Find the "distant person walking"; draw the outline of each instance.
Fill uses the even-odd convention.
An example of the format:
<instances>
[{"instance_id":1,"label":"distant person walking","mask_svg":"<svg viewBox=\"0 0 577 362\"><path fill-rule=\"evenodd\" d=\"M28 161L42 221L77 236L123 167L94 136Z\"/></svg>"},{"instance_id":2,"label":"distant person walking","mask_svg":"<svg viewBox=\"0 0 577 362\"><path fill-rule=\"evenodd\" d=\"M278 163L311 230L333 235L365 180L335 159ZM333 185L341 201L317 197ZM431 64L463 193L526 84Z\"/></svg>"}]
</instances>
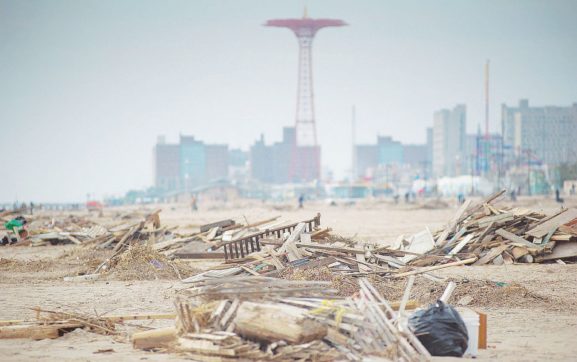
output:
<instances>
[{"instance_id":1,"label":"distant person walking","mask_svg":"<svg viewBox=\"0 0 577 362\"><path fill-rule=\"evenodd\" d=\"M465 198L463 193L459 193L457 196L459 205L460 204L463 204L465 202Z\"/></svg>"},{"instance_id":2,"label":"distant person walking","mask_svg":"<svg viewBox=\"0 0 577 362\"><path fill-rule=\"evenodd\" d=\"M515 190L512 190L510 194L511 201L515 202L517 201L516 192Z\"/></svg>"},{"instance_id":3,"label":"distant person walking","mask_svg":"<svg viewBox=\"0 0 577 362\"><path fill-rule=\"evenodd\" d=\"M560 203L564 203L564 199L560 198L560 192L558 188L556 188L555 191L555 198L556 202Z\"/></svg>"},{"instance_id":4,"label":"distant person walking","mask_svg":"<svg viewBox=\"0 0 577 362\"><path fill-rule=\"evenodd\" d=\"M192 212L194 212L198 210L197 199L195 195L192 195L191 200L191 208Z\"/></svg>"},{"instance_id":5,"label":"distant person walking","mask_svg":"<svg viewBox=\"0 0 577 362\"><path fill-rule=\"evenodd\" d=\"M305 195L301 194L298 199L298 206L299 208L303 208L304 202L304 196Z\"/></svg>"}]
</instances>

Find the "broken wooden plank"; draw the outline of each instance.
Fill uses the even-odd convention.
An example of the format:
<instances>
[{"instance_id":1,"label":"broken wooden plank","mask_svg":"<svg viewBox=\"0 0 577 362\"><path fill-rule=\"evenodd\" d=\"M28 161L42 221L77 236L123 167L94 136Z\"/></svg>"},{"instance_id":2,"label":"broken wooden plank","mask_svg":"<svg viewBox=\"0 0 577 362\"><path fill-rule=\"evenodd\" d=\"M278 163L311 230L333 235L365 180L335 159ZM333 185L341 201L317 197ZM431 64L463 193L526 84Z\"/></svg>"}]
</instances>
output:
<instances>
[{"instance_id":1,"label":"broken wooden plank","mask_svg":"<svg viewBox=\"0 0 577 362\"><path fill-rule=\"evenodd\" d=\"M446 240L448 236L455 228L462 218L466 211L469 207L471 203L470 199L464 202L459 208L456 213L453 217L449 222L436 241L437 246L442 247L446 244Z\"/></svg>"},{"instance_id":2,"label":"broken wooden plank","mask_svg":"<svg viewBox=\"0 0 577 362\"><path fill-rule=\"evenodd\" d=\"M200 232L202 233L210 231L211 228L217 227L226 228L235 225L235 221L230 219L226 219L224 220L223 220L203 225L200 226Z\"/></svg>"},{"instance_id":3,"label":"broken wooden plank","mask_svg":"<svg viewBox=\"0 0 577 362\"><path fill-rule=\"evenodd\" d=\"M220 226L216 226L212 228L211 228L206 236L207 240L211 241L216 238L217 234L220 232L221 228Z\"/></svg>"},{"instance_id":4,"label":"broken wooden plank","mask_svg":"<svg viewBox=\"0 0 577 362\"><path fill-rule=\"evenodd\" d=\"M311 243L298 243L297 242L296 247L300 248L315 249L331 251L353 254L365 254L365 250L356 248L340 247L336 247L328 245L317 244Z\"/></svg>"},{"instance_id":5,"label":"broken wooden plank","mask_svg":"<svg viewBox=\"0 0 577 362\"><path fill-rule=\"evenodd\" d=\"M31 325L13 325L0 327L0 339L12 339L25 338L37 340L58 338L62 332L84 327L84 325L79 323L58 323L60 324L44 325L35 324Z\"/></svg>"},{"instance_id":6,"label":"broken wooden plank","mask_svg":"<svg viewBox=\"0 0 577 362\"><path fill-rule=\"evenodd\" d=\"M526 232L526 234L532 236L536 238L541 238L545 237L550 230L555 227L558 227L564 224L568 223L577 218L577 209L572 208L556 216Z\"/></svg>"},{"instance_id":7,"label":"broken wooden plank","mask_svg":"<svg viewBox=\"0 0 577 362\"><path fill-rule=\"evenodd\" d=\"M302 258L302 254L298 250L298 249L295 245L300 238L300 235L306 231L306 223L302 222L297 224L297 225L291 233L289 237L283 244L279 249L279 252L282 253L287 252L287 257L289 261L297 260Z\"/></svg>"},{"instance_id":8,"label":"broken wooden plank","mask_svg":"<svg viewBox=\"0 0 577 362\"><path fill-rule=\"evenodd\" d=\"M451 257L455 255L461 251L469 242L473 239L474 235L472 232L471 234L469 234L465 237L448 253L448 256Z\"/></svg>"},{"instance_id":9,"label":"broken wooden plank","mask_svg":"<svg viewBox=\"0 0 577 362\"><path fill-rule=\"evenodd\" d=\"M542 256L535 258L535 262L540 262L550 260L561 259L566 258L577 257L577 243L573 242L558 242L552 252L552 253Z\"/></svg>"},{"instance_id":10,"label":"broken wooden plank","mask_svg":"<svg viewBox=\"0 0 577 362\"><path fill-rule=\"evenodd\" d=\"M482 265L486 264L490 262L495 258L503 253L509 246L505 244L501 245L493 248L485 255L478 260L472 265Z\"/></svg>"},{"instance_id":11,"label":"broken wooden plank","mask_svg":"<svg viewBox=\"0 0 577 362\"><path fill-rule=\"evenodd\" d=\"M152 330L134 333L132 336L132 343L134 348L143 349L150 349L154 348L167 347L176 340L177 336L177 332L175 327L166 327Z\"/></svg>"},{"instance_id":12,"label":"broken wooden plank","mask_svg":"<svg viewBox=\"0 0 577 362\"><path fill-rule=\"evenodd\" d=\"M391 277L396 278L420 274L435 270L456 266L464 265L473 263L478 259L475 257L464 260L428 267L419 268L419 269L408 272L390 275L385 277Z\"/></svg>"},{"instance_id":13,"label":"broken wooden plank","mask_svg":"<svg viewBox=\"0 0 577 362\"><path fill-rule=\"evenodd\" d=\"M543 247L544 246L537 245L530 242L526 240L521 237L514 234L504 229L498 229L495 233L500 236L514 243L523 245L524 246L529 248L542 249Z\"/></svg>"}]
</instances>

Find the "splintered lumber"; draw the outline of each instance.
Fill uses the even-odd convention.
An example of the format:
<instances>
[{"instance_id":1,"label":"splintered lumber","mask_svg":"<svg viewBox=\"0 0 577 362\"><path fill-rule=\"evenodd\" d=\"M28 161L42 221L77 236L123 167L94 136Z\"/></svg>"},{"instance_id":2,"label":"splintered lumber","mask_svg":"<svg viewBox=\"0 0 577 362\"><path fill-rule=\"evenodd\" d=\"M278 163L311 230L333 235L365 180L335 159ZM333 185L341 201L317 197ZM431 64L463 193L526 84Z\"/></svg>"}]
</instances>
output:
<instances>
[{"instance_id":1,"label":"splintered lumber","mask_svg":"<svg viewBox=\"0 0 577 362\"><path fill-rule=\"evenodd\" d=\"M148 331L139 332L132 334L132 342L134 348L143 349L150 349L155 348L166 347L175 341L177 337L176 327L167 327L165 328L161 328Z\"/></svg>"},{"instance_id":2,"label":"splintered lumber","mask_svg":"<svg viewBox=\"0 0 577 362\"><path fill-rule=\"evenodd\" d=\"M230 219L226 219L220 221L208 224L202 225L200 227L200 232L202 233L207 232L211 229L216 227L225 228L235 225L235 221Z\"/></svg>"},{"instance_id":3,"label":"splintered lumber","mask_svg":"<svg viewBox=\"0 0 577 362\"><path fill-rule=\"evenodd\" d=\"M469 207L465 213L460 217L457 223L457 224L465 220L483 208L483 205L488 205L498 198L503 195L506 191L505 189L502 190L497 192L491 195L473 206Z\"/></svg>"},{"instance_id":4,"label":"splintered lumber","mask_svg":"<svg viewBox=\"0 0 577 362\"><path fill-rule=\"evenodd\" d=\"M295 228L292 232L287 240L283 244L279 250L280 253L288 252L287 256L289 261L293 261L302 258L302 254L299 251L295 245L300 238L301 234L305 232L306 228L306 224L304 222L300 222Z\"/></svg>"},{"instance_id":5,"label":"splintered lumber","mask_svg":"<svg viewBox=\"0 0 577 362\"><path fill-rule=\"evenodd\" d=\"M178 252L174 254L174 257L180 259L223 259L225 258L225 254L221 252L194 252L196 253L188 252Z\"/></svg>"},{"instance_id":6,"label":"splintered lumber","mask_svg":"<svg viewBox=\"0 0 577 362\"><path fill-rule=\"evenodd\" d=\"M525 233L536 238L543 238L548 234L551 229L558 227L564 224L568 223L577 218L577 209L572 208L538 225Z\"/></svg>"},{"instance_id":7,"label":"splintered lumber","mask_svg":"<svg viewBox=\"0 0 577 362\"><path fill-rule=\"evenodd\" d=\"M454 216L449 222L443 231L439 236L437 240L437 245L441 247L445 245L448 235L453 231L465 212L469 207L471 203L471 200L466 200L459 208Z\"/></svg>"},{"instance_id":8,"label":"splintered lumber","mask_svg":"<svg viewBox=\"0 0 577 362\"><path fill-rule=\"evenodd\" d=\"M504 244L501 245L493 248L485 255L472 265L482 265L486 264L490 262L498 256L502 254L509 246Z\"/></svg>"},{"instance_id":9,"label":"splintered lumber","mask_svg":"<svg viewBox=\"0 0 577 362\"><path fill-rule=\"evenodd\" d=\"M365 254L365 250L356 248L340 247L336 247L328 245L317 244L311 243L297 243L295 247L302 248L315 249L331 251L354 254ZM375 250L380 251L381 249ZM419 253L415 255L420 255ZM393 251L396 252L398 251Z\"/></svg>"},{"instance_id":10,"label":"splintered lumber","mask_svg":"<svg viewBox=\"0 0 577 362\"><path fill-rule=\"evenodd\" d=\"M528 254L529 252L527 248L521 247L513 247L513 248L511 251L512 254L514 259L516 260Z\"/></svg>"},{"instance_id":11,"label":"splintered lumber","mask_svg":"<svg viewBox=\"0 0 577 362\"><path fill-rule=\"evenodd\" d=\"M438 299L444 303L448 304L448 302L452 295L456 287L457 286L455 282L451 281L447 286L443 294L443 295Z\"/></svg>"},{"instance_id":12,"label":"splintered lumber","mask_svg":"<svg viewBox=\"0 0 577 362\"><path fill-rule=\"evenodd\" d=\"M577 257L577 242L558 242L552 252L552 253L542 256L536 258L535 261L538 262L566 258Z\"/></svg>"},{"instance_id":13,"label":"splintered lumber","mask_svg":"<svg viewBox=\"0 0 577 362\"><path fill-rule=\"evenodd\" d=\"M327 327L321 323L307 316L306 311L300 308L286 305L258 303L250 302L243 302L239 307L234 321L235 327L235 332L246 338L269 342L273 342L282 340L286 341L290 344L300 344L324 338L327 334Z\"/></svg>"},{"instance_id":14,"label":"splintered lumber","mask_svg":"<svg viewBox=\"0 0 577 362\"><path fill-rule=\"evenodd\" d=\"M139 228L139 226L133 226L127 231L117 244L113 249L113 251L118 251L123 247L125 243Z\"/></svg>"},{"instance_id":15,"label":"splintered lumber","mask_svg":"<svg viewBox=\"0 0 577 362\"><path fill-rule=\"evenodd\" d=\"M359 272L368 272L372 271L372 268L366 263L365 256L364 254L356 254L356 258Z\"/></svg>"},{"instance_id":16,"label":"splintered lumber","mask_svg":"<svg viewBox=\"0 0 577 362\"><path fill-rule=\"evenodd\" d=\"M220 231L221 229L220 225L215 227L211 228L207 235L206 239L210 241L214 239Z\"/></svg>"},{"instance_id":17,"label":"splintered lumber","mask_svg":"<svg viewBox=\"0 0 577 362\"><path fill-rule=\"evenodd\" d=\"M542 249L543 247L539 245L534 244L510 232L503 229L497 229L496 234L501 236L506 239L516 244L520 244L526 247L533 248Z\"/></svg>"},{"instance_id":18,"label":"splintered lumber","mask_svg":"<svg viewBox=\"0 0 577 362\"><path fill-rule=\"evenodd\" d=\"M429 229L428 228L412 236L410 243L407 247L403 248L403 250L407 250L415 253L419 253L424 254L434 249L435 247L435 241ZM406 263L416 258L416 256L411 254L412 255L406 255L401 258L402 261Z\"/></svg>"},{"instance_id":19,"label":"splintered lumber","mask_svg":"<svg viewBox=\"0 0 577 362\"><path fill-rule=\"evenodd\" d=\"M461 241L449 252L448 256L452 257L453 256L460 252L463 248L464 247L473 239L474 235L473 233L472 233L468 235Z\"/></svg>"},{"instance_id":20,"label":"splintered lumber","mask_svg":"<svg viewBox=\"0 0 577 362\"><path fill-rule=\"evenodd\" d=\"M70 241L77 245L79 245L83 243L72 235L68 234L67 237Z\"/></svg>"},{"instance_id":21,"label":"splintered lumber","mask_svg":"<svg viewBox=\"0 0 577 362\"><path fill-rule=\"evenodd\" d=\"M403 296L398 309L399 315L402 315L404 312L408 301L410 296L410 292L414 283L415 277L416 276L410 276L407 283Z\"/></svg>"},{"instance_id":22,"label":"splintered lumber","mask_svg":"<svg viewBox=\"0 0 577 362\"><path fill-rule=\"evenodd\" d=\"M337 260L333 257L321 257L321 258L308 262L308 263L296 266L294 269L301 269L303 270L314 269L329 265L335 263ZM283 269L281 268L276 268L279 269Z\"/></svg>"},{"instance_id":23,"label":"splintered lumber","mask_svg":"<svg viewBox=\"0 0 577 362\"><path fill-rule=\"evenodd\" d=\"M366 352L381 352L384 346L394 346L395 354L393 360L412 361L428 360L432 357L427 350L415 336L410 329L402 330L401 324L395 322L396 314L385 299L382 296L365 278L359 278L360 292L359 290L360 298L356 302L357 306L363 313L366 319L358 333L353 336Z\"/></svg>"},{"instance_id":24,"label":"splintered lumber","mask_svg":"<svg viewBox=\"0 0 577 362\"><path fill-rule=\"evenodd\" d=\"M60 323L62 324L42 325L35 324L31 325L15 325L0 327L0 339L13 339L24 338L37 340L58 338L61 332L68 331L78 328L81 328L85 325L78 323Z\"/></svg>"},{"instance_id":25,"label":"splintered lumber","mask_svg":"<svg viewBox=\"0 0 577 362\"><path fill-rule=\"evenodd\" d=\"M463 260L444 264L427 267L420 268L416 270L391 275L386 277L391 277L396 278L419 274L429 272L435 270L456 266L470 264L476 261L478 259L475 257Z\"/></svg>"}]
</instances>

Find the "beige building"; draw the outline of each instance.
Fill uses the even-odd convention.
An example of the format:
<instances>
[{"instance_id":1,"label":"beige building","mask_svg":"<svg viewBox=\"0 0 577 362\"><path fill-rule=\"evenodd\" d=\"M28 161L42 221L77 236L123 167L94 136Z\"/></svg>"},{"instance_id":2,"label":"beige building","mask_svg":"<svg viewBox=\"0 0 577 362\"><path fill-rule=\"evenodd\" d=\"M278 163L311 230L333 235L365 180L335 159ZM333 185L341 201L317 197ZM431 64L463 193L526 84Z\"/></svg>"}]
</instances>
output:
<instances>
[{"instance_id":1,"label":"beige building","mask_svg":"<svg viewBox=\"0 0 577 362\"><path fill-rule=\"evenodd\" d=\"M535 160L551 165L577 161L577 143L575 139L577 132L577 103L567 107L552 106L536 107L530 107L527 99L520 101L518 107L510 107L502 104L502 128L503 140L509 161L522 154L530 154Z\"/></svg>"},{"instance_id":2,"label":"beige building","mask_svg":"<svg viewBox=\"0 0 577 362\"><path fill-rule=\"evenodd\" d=\"M455 176L460 175L464 173L467 166L467 160L465 159L466 141L466 105L458 105L451 109L443 109L434 113L434 118L432 134L433 171L434 177Z\"/></svg>"}]
</instances>

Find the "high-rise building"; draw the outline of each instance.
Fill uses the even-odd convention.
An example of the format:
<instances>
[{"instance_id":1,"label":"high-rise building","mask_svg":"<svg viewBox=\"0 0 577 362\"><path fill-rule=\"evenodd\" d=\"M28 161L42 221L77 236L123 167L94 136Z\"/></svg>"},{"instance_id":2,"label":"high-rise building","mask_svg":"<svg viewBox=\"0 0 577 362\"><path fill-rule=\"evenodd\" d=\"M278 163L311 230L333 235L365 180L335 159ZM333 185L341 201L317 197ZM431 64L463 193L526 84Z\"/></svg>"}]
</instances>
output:
<instances>
[{"instance_id":1,"label":"high-rise building","mask_svg":"<svg viewBox=\"0 0 577 362\"><path fill-rule=\"evenodd\" d=\"M206 164L205 169L206 181L208 182L225 179L227 178L229 170L229 152L228 145L221 144L217 145L205 145L205 154Z\"/></svg>"},{"instance_id":2,"label":"high-rise building","mask_svg":"<svg viewBox=\"0 0 577 362\"><path fill-rule=\"evenodd\" d=\"M180 135L180 177L185 191L188 191L197 186L201 185L206 179L206 160L205 147L203 143L197 140L195 140L193 136L184 136Z\"/></svg>"},{"instance_id":3,"label":"high-rise building","mask_svg":"<svg viewBox=\"0 0 577 362\"><path fill-rule=\"evenodd\" d=\"M457 105L451 110L445 108L434 113L433 136L433 172L436 177L463 175L466 171L466 161L465 157L466 145L466 105Z\"/></svg>"},{"instance_id":4,"label":"high-rise building","mask_svg":"<svg viewBox=\"0 0 577 362\"><path fill-rule=\"evenodd\" d=\"M507 160L526 154L545 164L555 165L568 162L574 162L577 158L577 143L574 138L577 133L577 103L564 107L556 106L530 107L528 100L524 99L519 102L519 107L509 107L504 104L502 106L502 130L504 146Z\"/></svg>"},{"instance_id":5,"label":"high-rise building","mask_svg":"<svg viewBox=\"0 0 577 362\"><path fill-rule=\"evenodd\" d=\"M251 177L255 180L266 183L288 183L292 181L290 177L289 170L291 162L292 153L294 149L295 131L295 127L285 127L283 130L283 138L281 142L277 142L271 145L266 145L263 134L251 147L250 152L250 163Z\"/></svg>"},{"instance_id":6,"label":"high-rise building","mask_svg":"<svg viewBox=\"0 0 577 362\"><path fill-rule=\"evenodd\" d=\"M174 190L180 188L180 165L179 144L166 144L164 137L160 136L154 149L154 153L155 183L156 187L162 190Z\"/></svg>"},{"instance_id":7,"label":"high-rise building","mask_svg":"<svg viewBox=\"0 0 577 362\"><path fill-rule=\"evenodd\" d=\"M197 140L192 136L187 136L181 135L179 144L167 144L163 137L159 137L157 144L154 150L155 186L162 191L179 191L190 192L195 188L206 184L213 181L224 179L228 177L229 158L228 145L209 145Z\"/></svg>"},{"instance_id":8,"label":"high-rise building","mask_svg":"<svg viewBox=\"0 0 577 362\"><path fill-rule=\"evenodd\" d=\"M378 136L376 144L362 145L355 145L355 164L356 166L355 175L358 180L372 175L377 168L385 168L389 166L412 166L413 168L422 170L426 165L427 155L427 146L418 144L404 145L400 142L394 140L390 137L386 136Z\"/></svg>"}]
</instances>

